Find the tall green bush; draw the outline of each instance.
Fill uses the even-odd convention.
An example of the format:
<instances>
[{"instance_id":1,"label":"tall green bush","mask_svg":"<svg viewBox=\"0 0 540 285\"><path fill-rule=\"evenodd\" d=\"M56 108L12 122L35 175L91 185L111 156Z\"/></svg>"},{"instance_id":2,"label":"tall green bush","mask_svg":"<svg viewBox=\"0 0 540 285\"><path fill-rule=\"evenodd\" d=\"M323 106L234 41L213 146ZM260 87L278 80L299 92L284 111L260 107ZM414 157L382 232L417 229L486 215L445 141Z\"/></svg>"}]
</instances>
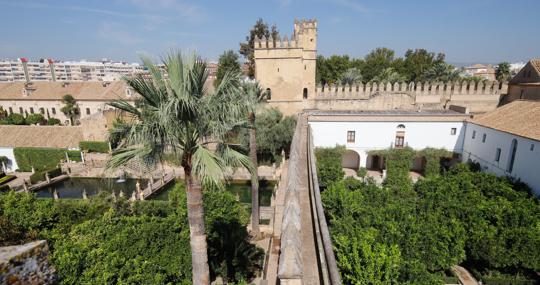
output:
<instances>
[{"instance_id":1,"label":"tall green bush","mask_svg":"<svg viewBox=\"0 0 540 285\"><path fill-rule=\"evenodd\" d=\"M15 158L19 167L19 170L25 172L31 171L32 165L36 171L41 170L45 170L55 168L61 161L66 159L66 152L70 160L80 162L81 160L80 151L69 150L65 149L51 148L32 148L23 147L19 148L15 148L14 151Z\"/></svg>"},{"instance_id":2,"label":"tall green bush","mask_svg":"<svg viewBox=\"0 0 540 285\"><path fill-rule=\"evenodd\" d=\"M416 153L412 148L408 147L402 148L393 148L385 150L378 150L369 152L370 155L380 155L384 157L386 162L386 167L387 171L386 175L386 179L384 183L395 190L403 190L412 188L412 182L409 175L410 169L416 154Z\"/></svg>"},{"instance_id":3,"label":"tall green bush","mask_svg":"<svg viewBox=\"0 0 540 285\"><path fill-rule=\"evenodd\" d=\"M428 177L441 174L441 158L448 158L452 157L452 152L445 149L426 148L418 152L418 156L423 156L426 160L424 171L424 177Z\"/></svg>"},{"instance_id":4,"label":"tall green bush","mask_svg":"<svg viewBox=\"0 0 540 285\"><path fill-rule=\"evenodd\" d=\"M79 144L80 149L83 151L93 152L104 153L108 153L109 151L109 143L105 141L81 141Z\"/></svg>"},{"instance_id":5,"label":"tall green bush","mask_svg":"<svg viewBox=\"0 0 540 285\"><path fill-rule=\"evenodd\" d=\"M317 161L317 173L320 187L327 187L333 183L339 181L343 178L345 174L342 167L342 157L345 150L345 146L338 146L331 148L315 148L315 154Z\"/></svg>"}]
</instances>

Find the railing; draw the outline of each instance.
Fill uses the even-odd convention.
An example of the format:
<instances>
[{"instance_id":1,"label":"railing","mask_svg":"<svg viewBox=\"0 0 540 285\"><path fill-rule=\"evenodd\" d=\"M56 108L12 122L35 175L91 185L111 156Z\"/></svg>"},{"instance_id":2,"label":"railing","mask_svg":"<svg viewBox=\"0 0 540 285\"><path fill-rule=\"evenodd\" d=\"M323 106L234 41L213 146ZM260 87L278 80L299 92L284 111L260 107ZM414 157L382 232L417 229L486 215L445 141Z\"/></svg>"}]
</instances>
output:
<instances>
[{"instance_id":1,"label":"railing","mask_svg":"<svg viewBox=\"0 0 540 285\"><path fill-rule=\"evenodd\" d=\"M307 134L308 138L307 145L308 143L308 163L309 185L312 204L312 211L315 227L315 231L319 256L320 269L322 274L322 284L341 285L341 280L338 269L326 220L320 194L316 164L316 158L314 154L314 149L310 126L308 124L308 130Z\"/></svg>"}]
</instances>

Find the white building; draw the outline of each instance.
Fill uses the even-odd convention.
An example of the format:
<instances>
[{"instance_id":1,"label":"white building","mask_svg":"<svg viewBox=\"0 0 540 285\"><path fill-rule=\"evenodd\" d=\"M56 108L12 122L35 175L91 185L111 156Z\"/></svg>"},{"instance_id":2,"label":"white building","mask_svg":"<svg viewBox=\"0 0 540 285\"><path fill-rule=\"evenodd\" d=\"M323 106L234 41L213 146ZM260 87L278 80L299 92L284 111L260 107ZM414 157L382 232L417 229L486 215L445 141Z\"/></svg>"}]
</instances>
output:
<instances>
[{"instance_id":1,"label":"white building","mask_svg":"<svg viewBox=\"0 0 540 285\"><path fill-rule=\"evenodd\" d=\"M37 113L41 114L47 119L52 118L56 118L66 125L70 124L68 116L61 112L61 108L65 105L62 101L63 96L68 94L74 97L80 110L80 114L75 120L83 119L112 108L106 104L119 99L135 102L137 94L122 81L116 81L114 82L37 82L29 84L24 82L20 82L0 83L0 106L10 114L17 113L24 116Z\"/></svg>"},{"instance_id":2,"label":"white building","mask_svg":"<svg viewBox=\"0 0 540 285\"><path fill-rule=\"evenodd\" d=\"M341 111L313 112L309 117L308 121L312 131L314 147L333 147L337 145L344 145L347 150L343 159L343 167L357 169L362 166L371 169L381 169L383 165L382 159L377 156L372 157L368 155L369 151L374 150L387 149L391 147L403 147L408 146L416 150L420 150L428 147L437 148L443 148L458 154L462 152L465 132L464 127L464 122L470 115L448 110L424 111L407 111L397 110L393 111ZM412 168L420 171L423 167L421 159L417 159Z\"/></svg>"},{"instance_id":3,"label":"white building","mask_svg":"<svg viewBox=\"0 0 540 285\"><path fill-rule=\"evenodd\" d=\"M312 112L308 119L315 147L333 147L340 144L347 148L342 160L342 167L356 169L360 167L376 170L384 169L384 162L380 156L370 156L368 151L409 146L415 150L421 150L428 147L445 149L453 152L464 162L469 161L479 163L483 170L501 176L510 176L529 185L537 195L540 195L540 102L518 100L503 106L491 112L483 114L471 119L469 115L448 110L410 112L406 111L320 111ZM413 163L412 170L422 172L425 162L422 157L417 157Z\"/></svg>"},{"instance_id":4,"label":"white building","mask_svg":"<svg viewBox=\"0 0 540 285\"><path fill-rule=\"evenodd\" d=\"M503 106L491 112L487 113L467 122L464 142L463 157L464 161L478 162L484 170L502 176L510 176L525 182L535 191L536 195L540 195L540 102L518 100Z\"/></svg>"},{"instance_id":5,"label":"white building","mask_svg":"<svg viewBox=\"0 0 540 285\"><path fill-rule=\"evenodd\" d=\"M51 59L35 61L29 61L25 58L20 58L16 60L6 60L0 61L0 82L35 81L112 81L120 79L123 76L133 75L144 71L144 67L136 63L116 62L105 60L97 62L81 61L77 61L55 62Z\"/></svg>"}]
</instances>

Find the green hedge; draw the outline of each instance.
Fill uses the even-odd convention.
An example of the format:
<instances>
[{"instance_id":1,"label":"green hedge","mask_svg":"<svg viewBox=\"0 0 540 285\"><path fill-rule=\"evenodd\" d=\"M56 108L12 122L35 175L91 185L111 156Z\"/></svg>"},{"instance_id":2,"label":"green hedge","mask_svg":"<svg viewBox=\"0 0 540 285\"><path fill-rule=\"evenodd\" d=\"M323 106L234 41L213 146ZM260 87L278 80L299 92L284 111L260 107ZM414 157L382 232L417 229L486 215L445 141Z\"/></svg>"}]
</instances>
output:
<instances>
[{"instance_id":1,"label":"green hedge","mask_svg":"<svg viewBox=\"0 0 540 285\"><path fill-rule=\"evenodd\" d=\"M10 189L11 188L7 185L0 185L0 193L3 192L8 192Z\"/></svg>"},{"instance_id":2,"label":"green hedge","mask_svg":"<svg viewBox=\"0 0 540 285\"><path fill-rule=\"evenodd\" d=\"M4 175L4 176L0 178L0 185L6 184L6 183L15 179L16 179L16 176L8 175Z\"/></svg>"},{"instance_id":3,"label":"green hedge","mask_svg":"<svg viewBox=\"0 0 540 285\"><path fill-rule=\"evenodd\" d=\"M25 172L31 171L32 165L36 171L51 169L56 168L60 162L65 159L67 151L70 160L80 162L81 160L80 151L73 151L64 149L56 148L15 148L14 151L15 158L19 167L19 170Z\"/></svg>"},{"instance_id":4,"label":"green hedge","mask_svg":"<svg viewBox=\"0 0 540 285\"><path fill-rule=\"evenodd\" d=\"M104 141L81 141L79 145L81 150L90 152L107 153L109 152L109 146L108 142Z\"/></svg>"},{"instance_id":5,"label":"green hedge","mask_svg":"<svg viewBox=\"0 0 540 285\"><path fill-rule=\"evenodd\" d=\"M40 171L36 171L35 173L30 176L30 181L33 185L34 184L38 182L47 180L46 179L44 174L49 173L49 178L51 179L58 176L62 175L62 172L60 168L52 168L54 169Z\"/></svg>"}]
</instances>

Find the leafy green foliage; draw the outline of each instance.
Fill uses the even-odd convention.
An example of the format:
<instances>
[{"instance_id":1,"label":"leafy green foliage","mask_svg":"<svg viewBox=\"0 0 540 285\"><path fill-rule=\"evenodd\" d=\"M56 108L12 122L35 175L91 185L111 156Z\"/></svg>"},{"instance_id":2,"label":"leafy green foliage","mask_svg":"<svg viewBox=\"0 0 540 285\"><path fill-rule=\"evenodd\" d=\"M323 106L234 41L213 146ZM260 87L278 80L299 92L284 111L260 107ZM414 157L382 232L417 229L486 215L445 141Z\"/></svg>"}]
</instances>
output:
<instances>
[{"instance_id":1,"label":"leafy green foliage","mask_svg":"<svg viewBox=\"0 0 540 285\"><path fill-rule=\"evenodd\" d=\"M500 82L504 82L509 81L509 80L511 76L510 63L506 62L500 62L497 67L495 77L496 75L496 80Z\"/></svg>"},{"instance_id":2,"label":"leafy green foliage","mask_svg":"<svg viewBox=\"0 0 540 285\"><path fill-rule=\"evenodd\" d=\"M264 164L281 163L281 151L285 151L286 156L289 152L296 123L296 119L291 116L284 116L277 108L266 108L258 112L255 122L255 127L257 131L256 137L258 164ZM242 140L242 145L247 146L249 145L249 138L248 130L242 130L241 136Z\"/></svg>"},{"instance_id":3,"label":"leafy green foliage","mask_svg":"<svg viewBox=\"0 0 540 285\"><path fill-rule=\"evenodd\" d=\"M20 171L26 172L31 171L32 167L37 171L55 168L61 161L66 159L66 152L70 160L75 161L81 161L80 152L63 149L51 148L30 148L23 147L19 148L14 148L14 155L18 165Z\"/></svg>"},{"instance_id":4,"label":"leafy green foliage","mask_svg":"<svg viewBox=\"0 0 540 285\"><path fill-rule=\"evenodd\" d=\"M214 86L218 86L223 78L227 72L237 73L241 73L241 69L238 55L232 50L228 50L221 54L218 61L218 65L216 74L216 78L214 82Z\"/></svg>"},{"instance_id":5,"label":"leafy green foliage","mask_svg":"<svg viewBox=\"0 0 540 285\"><path fill-rule=\"evenodd\" d=\"M83 151L93 152L104 153L108 153L109 151L109 143L105 141L81 141L79 144L80 149Z\"/></svg>"},{"instance_id":6,"label":"leafy green foliage","mask_svg":"<svg viewBox=\"0 0 540 285\"><path fill-rule=\"evenodd\" d=\"M15 113L11 113L7 118L6 124L18 125L22 125L26 124L26 122L24 116L20 114Z\"/></svg>"},{"instance_id":7,"label":"leafy green foliage","mask_svg":"<svg viewBox=\"0 0 540 285\"><path fill-rule=\"evenodd\" d=\"M248 76L252 78L255 76L254 48L254 43L256 38L270 38L271 35L274 40L279 36L279 33L276 26L274 25L269 29L268 24L264 22L262 18L259 18L253 27L250 31L248 36L246 36L246 41L240 44L240 48L239 53L244 56L247 62L248 66Z\"/></svg>"},{"instance_id":8,"label":"leafy green foliage","mask_svg":"<svg viewBox=\"0 0 540 285\"><path fill-rule=\"evenodd\" d=\"M345 284L442 284L442 273L453 265L462 263L474 272L499 272L512 276L532 276L540 267L540 203L521 184L514 184L506 178L500 178L490 174L471 171L467 165L459 164L441 175L434 175L418 181L412 189L403 188L396 191L389 187L380 187L370 182L365 183L349 178L330 185L322 194L322 199L329 224L339 268Z\"/></svg>"},{"instance_id":9,"label":"leafy green foliage","mask_svg":"<svg viewBox=\"0 0 540 285\"><path fill-rule=\"evenodd\" d=\"M26 124L31 125L40 124L40 125L45 123L46 121L43 115L41 114L30 114L25 120Z\"/></svg>"},{"instance_id":10,"label":"leafy green foliage","mask_svg":"<svg viewBox=\"0 0 540 285\"><path fill-rule=\"evenodd\" d=\"M424 177L428 177L441 174L441 159L448 158L452 157L452 152L442 149L426 148L419 152L418 151L418 156L423 156L426 161L424 169Z\"/></svg>"},{"instance_id":11,"label":"leafy green foliage","mask_svg":"<svg viewBox=\"0 0 540 285\"><path fill-rule=\"evenodd\" d=\"M88 200L65 200L37 199L31 194L11 192L0 194L0 245L8 245L38 238L48 240L52 254L52 260L58 271L61 284L191 284L191 262L185 191L182 184L177 184L170 194L170 201L143 201L130 204L124 199L113 200L106 194L92 197ZM205 221L208 230L209 256L213 276L222 275L228 282L237 282L241 280L250 280L262 266L262 251L250 243L245 227L249 218L248 212L230 193L218 191L205 191L204 196L204 205L206 210Z\"/></svg>"},{"instance_id":12,"label":"leafy green foliage","mask_svg":"<svg viewBox=\"0 0 540 285\"><path fill-rule=\"evenodd\" d=\"M74 119L79 116L80 112L79 106L73 96L69 94L67 94L62 97L62 101L64 105L61 109L61 112L65 114L70 120L71 125L74 125Z\"/></svg>"},{"instance_id":13,"label":"leafy green foliage","mask_svg":"<svg viewBox=\"0 0 540 285\"><path fill-rule=\"evenodd\" d=\"M372 151L368 153L371 155L379 155L383 156L386 162L387 176L384 184L396 191L403 189L411 189L412 185L412 182L409 176L410 168L416 153L412 148L408 147L402 148L393 148L386 150L382 150Z\"/></svg>"},{"instance_id":14,"label":"leafy green foliage","mask_svg":"<svg viewBox=\"0 0 540 285\"><path fill-rule=\"evenodd\" d=\"M47 125L61 125L61 121L59 119L55 118L51 118L47 121Z\"/></svg>"},{"instance_id":15,"label":"leafy green foliage","mask_svg":"<svg viewBox=\"0 0 540 285\"><path fill-rule=\"evenodd\" d=\"M342 156L345 151L345 146L337 146L333 148L315 148L315 154L317 161L317 173L320 186L324 188L330 186L333 182L339 181L343 178L345 174L343 170L341 160L342 160Z\"/></svg>"}]
</instances>

